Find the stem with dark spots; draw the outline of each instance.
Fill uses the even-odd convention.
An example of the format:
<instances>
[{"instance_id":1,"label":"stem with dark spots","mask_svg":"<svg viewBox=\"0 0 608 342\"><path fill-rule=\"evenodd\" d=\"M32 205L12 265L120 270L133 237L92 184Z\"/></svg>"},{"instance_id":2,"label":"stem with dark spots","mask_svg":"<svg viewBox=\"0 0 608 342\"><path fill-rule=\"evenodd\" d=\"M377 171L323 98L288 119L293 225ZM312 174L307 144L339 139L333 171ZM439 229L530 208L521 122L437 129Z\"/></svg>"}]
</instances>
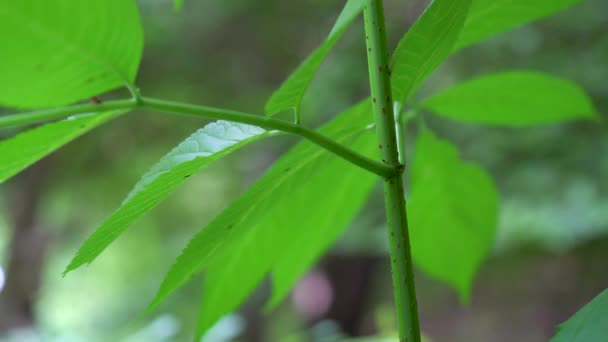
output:
<instances>
[{"instance_id":1,"label":"stem with dark spots","mask_svg":"<svg viewBox=\"0 0 608 342\"><path fill-rule=\"evenodd\" d=\"M384 21L383 4L382 0L371 0L369 4L364 10L366 39L371 93L380 152L383 162L393 169L400 170L397 174L384 179L385 202L387 219L394 297L400 341L405 342L420 342L421 338L418 315L410 245L402 174L404 167L400 164L396 125L392 101L389 61Z\"/></svg>"}]
</instances>

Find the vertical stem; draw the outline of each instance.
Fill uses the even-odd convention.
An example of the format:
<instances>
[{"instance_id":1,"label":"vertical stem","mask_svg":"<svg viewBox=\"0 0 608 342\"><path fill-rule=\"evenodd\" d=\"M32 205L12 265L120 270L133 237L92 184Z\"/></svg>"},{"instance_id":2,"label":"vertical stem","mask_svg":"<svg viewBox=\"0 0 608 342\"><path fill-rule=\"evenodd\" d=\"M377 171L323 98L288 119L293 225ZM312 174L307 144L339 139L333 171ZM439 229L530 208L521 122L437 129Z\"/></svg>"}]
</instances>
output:
<instances>
[{"instance_id":1,"label":"vertical stem","mask_svg":"<svg viewBox=\"0 0 608 342\"><path fill-rule=\"evenodd\" d=\"M399 154L397 143L396 127L392 101L389 64L382 0L371 0L369 4L364 10L368 62L372 100L381 156L384 163L400 171L396 175L384 179L385 202L389 237L393 286L400 342L417 342L421 341L409 238L402 176L403 168L399 161Z\"/></svg>"}]
</instances>

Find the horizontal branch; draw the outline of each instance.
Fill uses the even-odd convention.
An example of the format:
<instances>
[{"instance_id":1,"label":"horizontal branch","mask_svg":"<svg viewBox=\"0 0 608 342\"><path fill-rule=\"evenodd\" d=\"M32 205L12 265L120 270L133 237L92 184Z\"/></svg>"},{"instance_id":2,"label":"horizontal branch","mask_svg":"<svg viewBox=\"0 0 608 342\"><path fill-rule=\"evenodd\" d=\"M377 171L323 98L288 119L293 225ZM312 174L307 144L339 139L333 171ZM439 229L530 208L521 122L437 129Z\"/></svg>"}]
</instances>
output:
<instances>
[{"instance_id":1,"label":"horizontal branch","mask_svg":"<svg viewBox=\"0 0 608 342\"><path fill-rule=\"evenodd\" d=\"M365 156L317 132L294 123L258 115L230 110L143 97L133 99L108 101L97 104L83 104L35 111L24 113L0 116L0 128L16 127L65 118L73 115L114 110L142 108L167 113L185 115L193 115L213 119L224 120L254 125L269 130L275 130L299 136L340 157L360 167L384 178L388 178L396 174L397 170Z\"/></svg>"},{"instance_id":2,"label":"horizontal branch","mask_svg":"<svg viewBox=\"0 0 608 342\"><path fill-rule=\"evenodd\" d=\"M74 115L124 109L134 109L139 105L135 99L128 99L126 100L117 100L100 103L92 103L53 108L2 116L0 116L0 128L17 127L65 118Z\"/></svg>"}]
</instances>

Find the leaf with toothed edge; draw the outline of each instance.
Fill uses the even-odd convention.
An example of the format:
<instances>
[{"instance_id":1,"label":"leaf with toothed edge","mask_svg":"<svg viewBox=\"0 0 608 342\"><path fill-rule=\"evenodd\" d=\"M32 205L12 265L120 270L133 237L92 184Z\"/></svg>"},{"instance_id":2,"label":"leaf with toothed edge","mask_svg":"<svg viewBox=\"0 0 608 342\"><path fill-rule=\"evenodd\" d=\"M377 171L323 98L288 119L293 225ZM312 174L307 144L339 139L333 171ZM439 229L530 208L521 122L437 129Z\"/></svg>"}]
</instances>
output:
<instances>
[{"instance_id":1,"label":"leaf with toothed edge","mask_svg":"<svg viewBox=\"0 0 608 342\"><path fill-rule=\"evenodd\" d=\"M94 128L125 112L126 111L113 111L109 112L85 114L72 117L57 122L45 124L18 134L14 137L6 139L0 141L0 184L17 174L34 163L50 154L71 141L88 132Z\"/></svg>"},{"instance_id":2,"label":"leaf with toothed edge","mask_svg":"<svg viewBox=\"0 0 608 342\"><path fill-rule=\"evenodd\" d=\"M452 54L470 45L529 22L548 16L582 1L580 0L434 0L417 20L400 41L392 57L392 90L394 100L400 103L408 100L429 75Z\"/></svg>"},{"instance_id":3,"label":"leaf with toothed edge","mask_svg":"<svg viewBox=\"0 0 608 342\"><path fill-rule=\"evenodd\" d=\"M291 109L299 110L300 104L307 88L321 64L331 49L353 21L362 11L369 0L348 0L338 18L326 40L299 66L270 98L267 102L265 108L265 113L269 116Z\"/></svg>"},{"instance_id":4,"label":"leaf with toothed edge","mask_svg":"<svg viewBox=\"0 0 608 342\"><path fill-rule=\"evenodd\" d=\"M281 158L255 183L205 228L192 239L167 274L157 294L147 310L151 310L196 274L206 269L201 310L197 331L199 336L222 316L234 310L259 283L266 275L271 274L274 288L270 306L276 305L288 292L300 275L314 263L346 227L362 206L377 179L375 175L356 167L308 142L302 142ZM347 110L323 128L322 133L367 155L376 154L375 133L365 127L370 117L371 105L368 100Z\"/></svg>"},{"instance_id":5,"label":"leaf with toothed edge","mask_svg":"<svg viewBox=\"0 0 608 342\"><path fill-rule=\"evenodd\" d=\"M472 0L434 0L431 4L417 20L400 41L392 56L391 67L392 94L395 101L399 103L406 101L423 82L450 54L464 24Z\"/></svg>"},{"instance_id":6,"label":"leaf with toothed edge","mask_svg":"<svg viewBox=\"0 0 608 342\"><path fill-rule=\"evenodd\" d=\"M212 162L236 150L270 134L261 128L249 125L224 121L218 121L207 125L193 134L166 155L143 176L117 210L106 219L82 245L64 272L66 274L82 265L92 262L97 256L135 221L163 200L188 178Z\"/></svg>"},{"instance_id":7,"label":"leaf with toothed edge","mask_svg":"<svg viewBox=\"0 0 608 342\"><path fill-rule=\"evenodd\" d=\"M47 0L0 1L0 41L3 47L0 69L0 105L21 108L39 108L65 105L89 98L122 86L132 86L139 66L143 49L143 34L138 9L134 0L98 0L76 1Z\"/></svg>"}]
</instances>

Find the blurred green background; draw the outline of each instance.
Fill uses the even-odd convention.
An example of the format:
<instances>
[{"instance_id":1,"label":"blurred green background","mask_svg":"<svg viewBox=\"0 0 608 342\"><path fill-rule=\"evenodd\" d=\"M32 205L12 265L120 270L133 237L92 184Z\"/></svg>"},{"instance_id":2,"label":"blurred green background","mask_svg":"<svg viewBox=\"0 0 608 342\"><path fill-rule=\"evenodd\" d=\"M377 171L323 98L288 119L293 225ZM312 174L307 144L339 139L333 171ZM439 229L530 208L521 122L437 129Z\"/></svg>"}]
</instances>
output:
<instances>
[{"instance_id":1,"label":"blurred green background","mask_svg":"<svg viewBox=\"0 0 608 342\"><path fill-rule=\"evenodd\" d=\"M0 341L190 341L198 309L200 279L193 281L153 313L142 318L137 317L152 298L164 274L189 238L224 208L297 140L286 137L260 142L213 164L137 223L91 265L62 278L61 272L78 246L101 220L118 206L138 178L170 148L206 123L202 119L170 116L138 111L105 125L39 163L0 188L0 328ZM494 253L477 276L470 305L460 305L454 291L418 272L417 280L422 328L430 341L547 341L556 327L608 285L608 129L598 123L580 122L523 129L483 128L430 117L425 121L442 137L456 143L465 159L483 164L494 177L502 196L500 224ZM325 38L344 2L336 0L283 1L279 0L187 0L183 12L175 13L169 0L140 0L140 5L147 43L137 83L146 95L261 113L266 99L291 71ZM263 314L261 308L269 292L268 282L261 286L240 311L220 321L207 336L206 341L333 341L356 336L395 334L381 191L379 187L368 206L311 273L304 276L289 299L273 313ZM589 0L554 17L521 28L460 52L439 69L418 94L419 98L456 82L489 72L516 69L542 70L577 82L590 93L599 112L606 117L608 105L608 1ZM339 42L315 79L302 107L304 124L315 127L368 93L363 35L360 20ZM389 38L393 47L428 2L423 0L386 0ZM17 277L23 283L18 290L1 287ZM417 127L408 127L408 140L411 146ZM10 267L11 259L20 262Z\"/></svg>"}]
</instances>

